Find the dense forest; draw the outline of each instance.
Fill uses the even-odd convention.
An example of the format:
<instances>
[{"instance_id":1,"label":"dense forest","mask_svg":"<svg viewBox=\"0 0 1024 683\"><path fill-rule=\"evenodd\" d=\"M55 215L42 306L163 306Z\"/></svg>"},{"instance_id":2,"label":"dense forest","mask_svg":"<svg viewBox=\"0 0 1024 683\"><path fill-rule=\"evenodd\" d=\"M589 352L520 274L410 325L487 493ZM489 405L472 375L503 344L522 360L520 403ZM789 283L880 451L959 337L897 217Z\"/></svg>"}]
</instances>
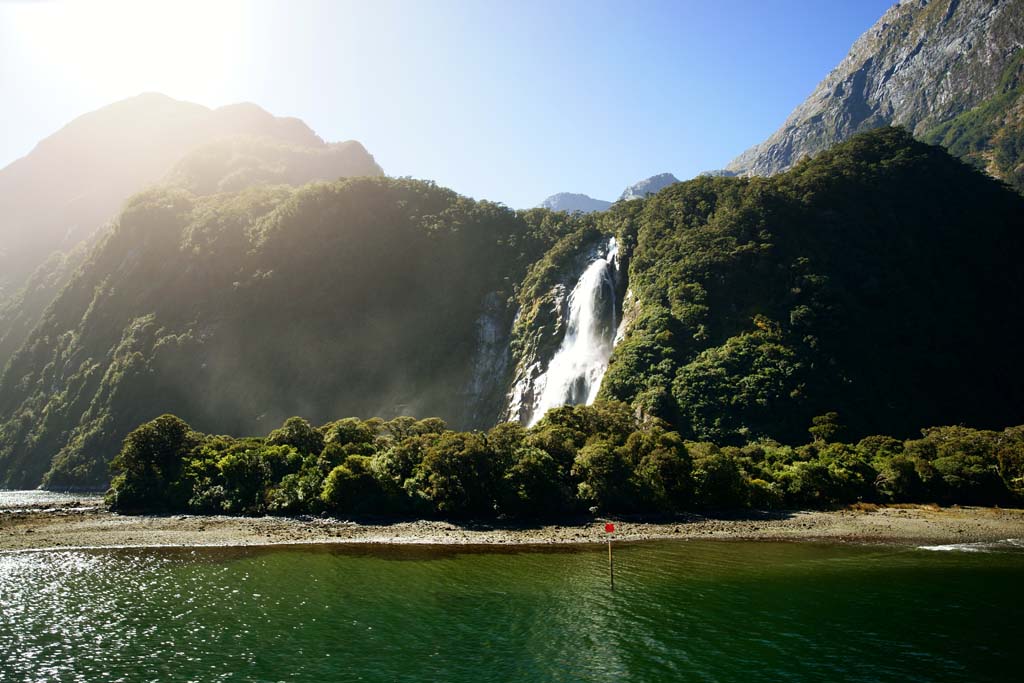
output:
<instances>
[{"instance_id":1,"label":"dense forest","mask_svg":"<svg viewBox=\"0 0 1024 683\"><path fill-rule=\"evenodd\" d=\"M837 410L855 439L879 433L907 438L924 425L963 424L994 429L1021 421L1024 397L1024 360L1017 348L1024 332L1024 274L1017 255L1024 244L1024 198L936 148L914 141L906 131L890 128L863 134L773 178L702 178L668 187L639 207L620 210L618 232L629 267L629 285L638 302L629 334L616 349L602 387L602 397L630 402L636 409L675 424L684 437L737 446L762 436L797 444L812 417Z\"/></svg>"},{"instance_id":2,"label":"dense forest","mask_svg":"<svg viewBox=\"0 0 1024 683\"><path fill-rule=\"evenodd\" d=\"M208 426L237 432L256 429L303 409L309 414L401 412L425 403L444 415L459 416L487 397L469 395L480 305L489 294L513 287L509 279L542 254L566 217L536 221L492 203L471 201L427 182L378 178L362 178L295 189L280 186L202 197L178 189L156 189L133 197L110 232L54 303L0 378L0 461L8 484L29 485L53 465L46 483L56 486L106 481L106 464L132 425L170 409Z\"/></svg>"},{"instance_id":3,"label":"dense forest","mask_svg":"<svg viewBox=\"0 0 1024 683\"><path fill-rule=\"evenodd\" d=\"M252 104L233 105L213 110L153 93L118 102L80 117L40 143L30 154L0 171L0 287L0 371L42 320L45 310L77 272L128 198L152 185L183 189L200 196L277 184L297 185L349 176L380 176L384 172L359 142L326 143L298 119L275 117Z\"/></svg>"},{"instance_id":4,"label":"dense forest","mask_svg":"<svg viewBox=\"0 0 1024 683\"><path fill-rule=\"evenodd\" d=\"M850 444L841 440L843 428L836 413L814 417L803 445L791 446L764 439L736 447L687 440L660 420L639 421L627 404L600 401L592 405L552 409L533 429L507 422L484 432L452 432L441 419L341 419L316 428L295 416L264 438L236 438L198 433L174 415L162 416L131 431L113 465L117 471L107 502L119 512L176 511L243 514L363 514L526 519L565 516L595 508L605 513L660 512L707 509L823 507L854 502L900 502L995 505L1021 504L1024 493L1024 425L999 432L953 427L925 429L921 438L905 440L873 435Z\"/></svg>"},{"instance_id":5,"label":"dense forest","mask_svg":"<svg viewBox=\"0 0 1024 683\"><path fill-rule=\"evenodd\" d=\"M620 246L623 339L614 350L600 397L628 404L643 424L661 420L686 441L741 447L761 441L801 444L812 418L838 411L853 443L873 433L908 439L924 425L963 424L989 430L1022 422L1024 362L1016 347L1024 332L1024 274L1016 263L1024 245L1024 198L938 148L917 142L901 129L881 129L862 135L773 178L701 177L590 215L510 208L461 196L428 182L387 178L354 178L296 188L278 184L230 192L235 174L274 177L275 164L315 162L271 145L255 156L223 144L214 164L198 155L176 171L180 183L135 195L109 232L87 254L0 376L0 483L9 486L100 486L109 482L108 464L132 428L163 413L175 413L199 431L257 435L297 413L320 425L339 415L374 416L437 415L455 429L487 429L509 416L509 386L525 369L545 367L565 332L566 298L595 247L615 235Z\"/></svg>"}]
</instances>

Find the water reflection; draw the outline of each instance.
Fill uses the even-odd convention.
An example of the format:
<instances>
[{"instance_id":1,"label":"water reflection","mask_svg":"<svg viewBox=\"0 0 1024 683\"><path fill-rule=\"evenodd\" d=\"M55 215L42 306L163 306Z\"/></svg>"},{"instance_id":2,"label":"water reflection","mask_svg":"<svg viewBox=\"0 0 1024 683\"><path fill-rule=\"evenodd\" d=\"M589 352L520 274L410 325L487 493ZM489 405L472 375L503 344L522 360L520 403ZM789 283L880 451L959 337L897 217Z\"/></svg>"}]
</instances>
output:
<instances>
[{"instance_id":1,"label":"water reflection","mask_svg":"<svg viewBox=\"0 0 1024 683\"><path fill-rule=\"evenodd\" d=\"M164 681L168 680L565 681L730 680L999 680L1012 672L1022 600L1017 589L1024 553L938 553L912 549L777 543L625 543L616 550L616 591L609 590L603 547L529 547L487 552L461 547L360 546L28 552L0 554L0 680Z\"/></svg>"}]
</instances>

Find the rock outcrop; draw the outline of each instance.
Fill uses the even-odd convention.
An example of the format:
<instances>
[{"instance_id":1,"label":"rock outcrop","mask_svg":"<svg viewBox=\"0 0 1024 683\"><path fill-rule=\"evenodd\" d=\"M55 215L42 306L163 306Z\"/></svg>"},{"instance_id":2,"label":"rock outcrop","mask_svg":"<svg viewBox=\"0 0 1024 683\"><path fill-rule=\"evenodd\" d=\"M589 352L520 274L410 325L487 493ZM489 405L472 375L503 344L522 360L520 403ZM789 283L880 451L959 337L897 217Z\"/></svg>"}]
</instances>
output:
<instances>
[{"instance_id":1,"label":"rock outcrop","mask_svg":"<svg viewBox=\"0 0 1024 683\"><path fill-rule=\"evenodd\" d=\"M557 211L589 213L597 211L603 211L611 206L611 202L596 199L584 194L562 192L552 195L542 201L539 207Z\"/></svg>"},{"instance_id":2,"label":"rock outcrop","mask_svg":"<svg viewBox=\"0 0 1024 683\"><path fill-rule=\"evenodd\" d=\"M957 135L934 137L935 128L980 107L985 119L996 119L999 125L981 125L974 135L973 151L984 153L1014 108L1013 102L1002 102L993 116L991 101L1017 89L1024 36L1024 0L916 0L895 4L854 44L846 58L829 74L771 137L743 153L728 165L728 170L749 175L771 175L788 169L804 157L811 156L859 132L887 125L903 126L920 138L945 144L953 153ZM968 156L966 148L957 155Z\"/></svg>"},{"instance_id":3,"label":"rock outcrop","mask_svg":"<svg viewBox=\"0 0 1024 683\"><path fill-rule=\"evenodd\" d=\"M638 182L626 188L619 198L619 201L638 199L643 198L651 194L655 194L666 186L679 182L679 179L670 173L661 173Z\"/></svg>"}]
</instances>

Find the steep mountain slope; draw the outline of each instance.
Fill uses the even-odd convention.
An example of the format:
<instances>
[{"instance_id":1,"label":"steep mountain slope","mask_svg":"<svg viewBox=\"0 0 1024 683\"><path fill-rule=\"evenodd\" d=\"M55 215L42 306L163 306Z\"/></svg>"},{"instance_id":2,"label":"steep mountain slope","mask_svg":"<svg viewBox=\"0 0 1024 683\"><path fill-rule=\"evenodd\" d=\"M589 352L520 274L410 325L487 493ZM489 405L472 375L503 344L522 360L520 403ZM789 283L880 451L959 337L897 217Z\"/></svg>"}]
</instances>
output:
<instances>
[{"instance_id":1,"label":"steep mountain slope","mask_svg":"<svg viewBox=\"0 0 1024 683\"><path fill-rule=\"evenodd\" d=\"M910 435L923 426L960 423L989 428L1019 423L1024 417L1024 359L1017 348L1024 332L1024 273L1017 262L1024 245L1024 198L936 148L915 141L902 129L885 128L858 136L781 175L768 178L701 178L667 188L630 215L606 214L607 227L615 227L629 266L629 286L636 298L628 334L615 350L602 387L602 396L629 401L641 412L666 418L691 437L735 444L763 435L794 444L804 437L812 417L836 410L854 438L870 434Z\"/></svg>"},{"instance_id":2,"label":"steep mountain slope","mask_svg":"<svg viewBox=\"0 0 1024 683\"><path fill-rule=\"evenodd\" d=\"M43 311L80 263L92 241L130 195L157 181L201 194L230 191L256 185L285 183L297 185L316 180L358 175L381 175L381 169L358 142L326 144L299 120L276 118L252 104L235 105L214 110L151 93L120 102L83 116L39 144L33 152L0 171L0 215L4 216L0 237L0 370L40 318Z\"/></svg>"},{"instance_id":3,"label":"steep mountain slope","mask_svg":"<svg viewBox=\"0 0 1024 683\"><path fill-rule=\"evenodd\" d=\"M1024 0L917 0L897 3L855 42L847 56L791 115L775 134L729 163L728 170L757 175L769 175L786 170L805 156L812 156L858 132L893 124L903 126L918 136L942 141L959 154L956 135L933 133L936 128L1013 91L1011 101L988 113L998 120L973 142L974 151L982 155L990 153L1000 127L1014 125L1019 141L1020 121L1019 79L1020 57L1024 42ZM1006 179L1006 168L1015 168L1021 158L1014 148L1014 159L991 169Z\"/></svg>"},{"instance_id":4,"label":"steep mountain slope","mask_svg":"<svg viewBox=\"0 0 1024 683\"><path fill-rule=\"evenodd\" d=\"M54 251L70 249L114 217L126 197L161 179L190 150L214 140L241 135L267 137L292 146L316 149L326 144L298 119L274 117L253 104L238 104L214 110L157 94L147 94L124 100L82 116L39 143L31 153L0 170L0 212L5 218L0 239L0 286L8 291L20 285L28 275ZM363 161L373 162L363 150Z\"/></svg>"},{"instance_id":5,"label":"steep mountain slope","mask_svg":"<svg viewBox=\"0 0 1024 683\"><path fill-rule=\"evenodd\" d=\"M619 201L638 199L643 198L651 194L655 194L666 186L679 182L677 178L670 173L662 173L640 181L626 188L620 196Z\"/></svg>"},{"instance_id":6,"label":"steep mountain slope","mask_svg":"<svg viewBox=\"0 0 1024 683\"><path fill-rule=\"evenodd\" d=\"M611 206L611 202L592 198L585 194L569 193L558 193L545 199L539 206L553 211L578 212L587 213L605 210Z\"/></svg>"},{"instance_id":7,"label":"steep mountain slope","mask_svg":"<svg viewBox=\"0 0 1024 683\"><path fill-rule=\"evenodd\" d=\"M164 186L133 197L109 234L92 250L0 377L0 483L10 486L104 483L109 460L130 428L163 412L175 412L201 431L263 433L295 413L321 423L341 415L439 415L459 427L488 426L507 410L509 389L524 368L546 366L567 334L568 292L613 234L618 242L616 300L624 338L614 350L600 395L629 402L641 415L663 417L688 437L738 444L760 436L800 443L812 418L836 409L852 438L878 432L908 437L923 425L966 423L985 428L1022 422L1024 361L1016 349L1024 332L1024 275L1015 262L1024 244L1024 198L961 162L895 128L861 135L775 178L698 178L598 213L568 214L539 209L521 212L467 199L423 181L360 178L298 188L276 186L203 196ZM240 168L262 169L267 163L253 156L241 166L217 165L211 188Z\"/></svg>"},{"instance_id":8,"label":"steep mountain slope","mask_svg":"<svg viewBox=\"0 0 1024 683\"><path fill-rule=\"evenodd\" d=\"M340 415L438 414L459 425L492 424L501 406L503 365L513 310L507 304L514 283L563 231L564 215L537 211L518 214L498 205L468 200L427 182L362 178L295 189L277 186L202 197L177 189L157 188L133 197L117 222L49 308L46 315L0 377L0 482L16 486L35 485L47 470L50 486L105 482L107 462L131 426L169 410L213 431L262 431L299 412L321 421Z\"/></svg>"}]
</instances>

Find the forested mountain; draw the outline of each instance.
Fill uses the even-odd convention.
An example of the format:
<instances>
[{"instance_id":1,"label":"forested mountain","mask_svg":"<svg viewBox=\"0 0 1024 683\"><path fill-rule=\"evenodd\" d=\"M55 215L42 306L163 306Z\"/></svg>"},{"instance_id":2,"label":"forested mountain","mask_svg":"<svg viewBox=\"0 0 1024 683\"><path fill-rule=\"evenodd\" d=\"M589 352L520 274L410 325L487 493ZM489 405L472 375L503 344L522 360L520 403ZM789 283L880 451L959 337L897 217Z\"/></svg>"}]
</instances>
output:
<instances>
[{"instance_id":1,"label":"forested mountain","mask_svg":"<svg viewBox=\"0 0 1024 683\"><path fill-rule=\"evenodd\" d=\"M855 42L846 58L829 74L771 137L743 153L727 167L732 171L761 175L783 172L805 156L817 154L856 133L885 125L901 125L919 138L946 146L951 152L1024 191L1024 175L1024 0L918 0L897 3Z\"/></svg>"},{"instance_id":2,"label":"forested mountain","mask_svg":"<svg viewBox=\"0 0 1024 683\"><path fill-rule=\"evenodd\" d=\"M559 221L540 211L519 215L496 204L474 202L426 182L364 178L293 189L275 186L201 197L177 188L157 188L137 195L56 300L0 378L0 467L5 483L21 486L37 483L55 455L49 485L104 481L107 462L132 424L170 409L217 432L260 431L297 412L322 420L337 414L394 415L411 411L443 414L457 424L480 421L474 413L502 399L500 386L481 381L500 374L505 351L500 335L512 323L506 301L530 262L537 259L560 233ZM494 360L486 352L495 344L502 350ZM501 410L491 405L489 420Z\"/></svg>"},{"instance_id":3,"label":"forested mountain","mask_svg":"<svg viewBox=\"0 0 1024 683\"><path fill-rule=\"evenodd\" d=\"M630 215L609 215L629 264L629 286L637 302L624 313L633 323L613 354L601 395L629 401L639 410L666 418L688 436L729 444L764 435L791 443L803 435L812 417L838 410L854 439L867 434L906 436L922 426L963 423L986 428L1019 423L1024 415L1024 359L1017 348L1024 329L1024 274L1017 255L1024 246L1024 198L936 148L915 141L902 129L885 128L859 136L771 178L701 178L667 188Z\"/></svg>"},{"instance_id":4,"label":"forested mountain","mask_svg":"<svg viewBox=\"0 0 1024 683\"><path fill-rule=\"evenodd\" d=\"M1 369L87 252L91 242L116 215L128 196L160 181L205 194L262 184L285 183L295 184L354 175L379 175L382 171L358 142L326 144L299 119L274 117L252 103L233 105L214 110L157 94L146 94L116 103L80 117L40 143L31 153L0 170L0 351Z\"/></svg>"},{"instance_id":5,"label":"forested mountain","mask_svg":"<svg viewBox=\"0 0 1024 683\"><path fill-rule=\"evenodd\" d=\"M570 215L541 209L515 212L496 204L472 201L427 182L366 177L294 188L273 186L203 196L174 186L152 189L132 198L112 229L92 251L0 377L0 481L7 485L61 485L105 482L108 462L131 427L169 411L200 430L224 433L265 433L295 413L321 423L339 416L439 415L456 427L489 427L507 413L511 382L523 367L545 368L567 332L567 294L609 237L618 238L617 320L625 319L600 394L627 402L642 416L663 418L684 437L740 444L761 436L802 443L812 417L838 410L851 438L880 433L906 438L923 426L964 423L985 428L1019 424L1024 403L1024 363L1016 349L1024 329L1024 275L1015 262L1023 244L1024 199L945 153L896 129L883 129L857 138L773 178L702 177L599 213ZM224 163L207 178L186 163L177 173L192 190L227 189ZM263 161L237 167L263 169Z\"/></svg>"}]
</instances>

